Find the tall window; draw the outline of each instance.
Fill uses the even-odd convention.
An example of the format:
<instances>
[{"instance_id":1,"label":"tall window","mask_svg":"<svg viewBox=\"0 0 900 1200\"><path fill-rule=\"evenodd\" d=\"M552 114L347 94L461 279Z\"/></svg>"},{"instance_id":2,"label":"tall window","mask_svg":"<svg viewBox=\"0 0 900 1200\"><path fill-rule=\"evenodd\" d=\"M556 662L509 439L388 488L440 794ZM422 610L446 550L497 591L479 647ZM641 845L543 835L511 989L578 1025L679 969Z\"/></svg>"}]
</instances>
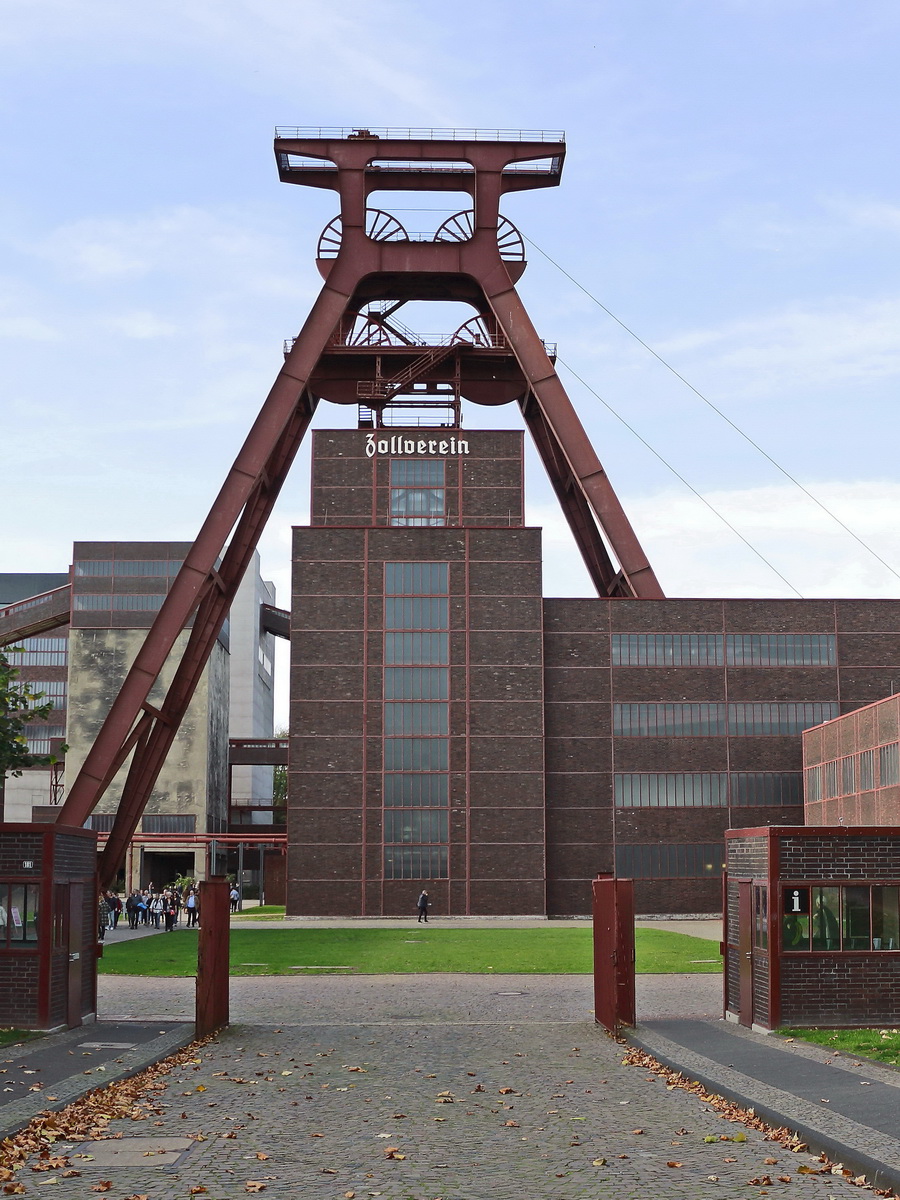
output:
<instances>
[{"instance_id":1,"label":"tall window","mask_svg":"<svg viewBox=\"0 0 900 1200\"><path fill-rule=\"evenodd\" d=\"M390 463L390 524L398 526L445 526L445 460L392 459Z\"/></svg>"},{"instance_id":2,"label":"tall window","mask_svg":"<svg viewBox=\"0 0 900 1200\"><path fill-rule=\"evenodd\" d=\"M385 563L384 744L384 879L428 880L448 877L449 811L449 567L447 563ZM391 465L417 466L416 462Z\"/></svg>"}]
</instances>

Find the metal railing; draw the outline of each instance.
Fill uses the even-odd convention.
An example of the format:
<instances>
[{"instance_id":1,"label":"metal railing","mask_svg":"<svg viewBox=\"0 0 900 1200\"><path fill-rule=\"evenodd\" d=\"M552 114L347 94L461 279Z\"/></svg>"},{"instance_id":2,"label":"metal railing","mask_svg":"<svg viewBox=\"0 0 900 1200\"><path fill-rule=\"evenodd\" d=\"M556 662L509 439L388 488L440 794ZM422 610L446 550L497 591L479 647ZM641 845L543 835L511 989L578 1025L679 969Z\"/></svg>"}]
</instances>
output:
<instances>
[{"instance_id":1,"label":"metal railing","mask_svg":"<svg viewBox=\"0 0 900 1200\"><path fill-rule=\"evenodd\" d=\"M390 127L275 127L275 138L321 138L347 140L377 140L381 139L408 140L465 141L526 142L560 143L565 141L565 132L557 130L468 129L407 128Z\"/></svg>"}]
</instances>

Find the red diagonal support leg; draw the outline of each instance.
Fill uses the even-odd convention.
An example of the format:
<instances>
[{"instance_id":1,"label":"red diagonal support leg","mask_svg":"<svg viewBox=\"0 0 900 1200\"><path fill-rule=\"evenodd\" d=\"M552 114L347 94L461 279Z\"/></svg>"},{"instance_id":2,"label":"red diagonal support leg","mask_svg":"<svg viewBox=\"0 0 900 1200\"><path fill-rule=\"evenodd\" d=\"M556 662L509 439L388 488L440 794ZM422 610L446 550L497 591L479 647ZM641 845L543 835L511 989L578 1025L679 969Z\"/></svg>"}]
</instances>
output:
<instances>
[{"instance_id":1,"label":"red diagonal support leg","mask_svg":"<svg viewBox=\"0 0 900 1200\"><path fill-rule=\"evenodd\" d=\"M222 624L316 406L305 386L332 332L346 309L348 294L325 285L248 436L137 657L64 804L59 819L63 824L83 825L125 754L137 721L149 712L153 723L134 751L126 788L107 847L104 870L107 875L115 853L121 855L136 825ZM160 710L148 707L147 698L179 634L196 612L188 648ZM230 535L232 539L217 571L215 565Z\"/></svg>"},{"instance_id":2,"label":"red diagonal support leg","mask_svg":"<svg viewBox=\"0 0 900 1200\"><path fill-rule=\"evenodd\" d=\"M629 595L642 598L663 598L662 589L623 509L515 289L508 284L486 298L530 385L534 404L540 409L540 421L535 415L528 421L533 432L538 428L542 440L538 444L558 496L563 497L571 487L578 489L606 535L621 567L621 582L610 591L609 581L600 589L606 594ZM588 568L594 576L605 552L599 531L592 520L590 530L573 521L574 509L564 503L565 511ZM567 465L566 477L560 478L557 473L560 461ZM549 460L545 452L551 446L559 449Z\"/></svg>"}]
</instances>

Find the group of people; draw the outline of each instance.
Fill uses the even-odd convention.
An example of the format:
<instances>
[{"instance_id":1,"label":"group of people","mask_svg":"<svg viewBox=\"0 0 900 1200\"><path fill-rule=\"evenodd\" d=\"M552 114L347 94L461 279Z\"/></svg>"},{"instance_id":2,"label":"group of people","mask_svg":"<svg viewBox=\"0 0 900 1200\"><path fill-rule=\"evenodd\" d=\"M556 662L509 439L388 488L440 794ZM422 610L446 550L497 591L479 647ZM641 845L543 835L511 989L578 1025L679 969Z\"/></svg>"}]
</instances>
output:
<instances>
[{"instance_id":1,"label":"group of people","mask_svg":"<svg viewBox=\"0 0 900 1200\"><path fill-rule=\"evenodd\" d=\"M133 889L124 901L116 891L108 891L101 894L99 906L99 937L103 941L107 929L116 929L123 912L127 918L130 930L137 930L139 926L149 926L169 932L174 931L184 913L188 929L199 925L199 890L195 885L189 885L181 889L174 886L158 890L152 882L146 889Z\"/></svg>"}]
</instances>

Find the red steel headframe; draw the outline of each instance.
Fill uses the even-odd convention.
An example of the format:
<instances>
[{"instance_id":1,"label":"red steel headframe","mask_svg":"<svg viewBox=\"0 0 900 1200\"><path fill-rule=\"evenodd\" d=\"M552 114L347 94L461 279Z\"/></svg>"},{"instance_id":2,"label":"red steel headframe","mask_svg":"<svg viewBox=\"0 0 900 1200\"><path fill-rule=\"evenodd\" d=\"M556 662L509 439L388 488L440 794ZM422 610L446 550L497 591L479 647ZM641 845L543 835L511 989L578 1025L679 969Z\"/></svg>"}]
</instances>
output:
<instances>
[{"instance_id":1,"label":"red steel headframe","mask_svg":"<svg viewBox=\"0 0 900 1200\"><path fill-rule=\"evenodd\" d=\"M121 767L132 755L117 814L101 859L101 884L113 881L278 495L326 385L316 370L364 305L372 300L461 299L497 323L518 379L518 401L597 590L607 596L662 598L662 590L514 287L525 262L504 260L498 244L499 200L505 191L557 185L566 148L562 139L477 140L448 135L416 138L357 131L340 135L276 137L275 149L282 180L338 191L341 209L336 256L317 260L325 283L157 616L64 803L59 821L82 826ZM466 191L474 198L471 235L463 240L381 240L367 228L367 197L378 189ZM147 699L181 631L190 626L189 640L163 702L156 708Z\"/></svg>"}]
</instances>

